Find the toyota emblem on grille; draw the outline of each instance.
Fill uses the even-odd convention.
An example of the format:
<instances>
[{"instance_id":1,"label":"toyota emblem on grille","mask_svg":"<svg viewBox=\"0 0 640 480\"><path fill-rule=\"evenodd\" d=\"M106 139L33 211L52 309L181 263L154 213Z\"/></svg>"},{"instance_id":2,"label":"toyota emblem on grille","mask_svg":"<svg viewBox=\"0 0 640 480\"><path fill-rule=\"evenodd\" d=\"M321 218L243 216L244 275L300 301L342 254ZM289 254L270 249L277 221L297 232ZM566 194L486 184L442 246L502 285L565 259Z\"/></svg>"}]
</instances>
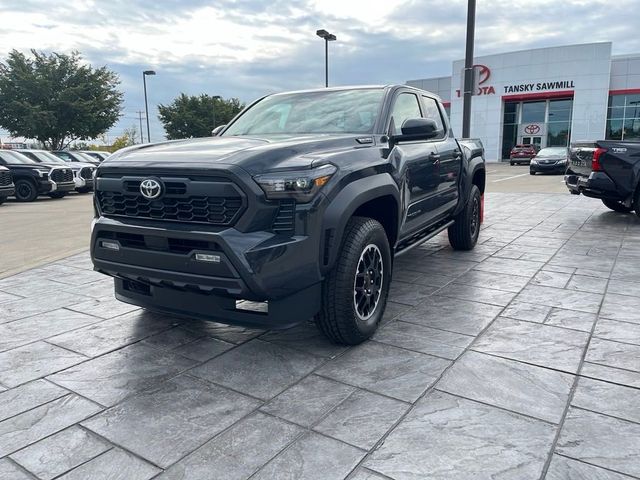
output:
<instances>
[{"instance_id":1,"label":"toyota emblem on grille","mask_svg":"<svg viewBox=\"0 0 640 480\"><path fill-rule=\"evenodd\" d=\"M157 198L162 194L162 190L161 184L157 181L153 179L146 179L141 182L140 187L140 191L143 197L151 200Z\"/></svg>"}]
</instances>

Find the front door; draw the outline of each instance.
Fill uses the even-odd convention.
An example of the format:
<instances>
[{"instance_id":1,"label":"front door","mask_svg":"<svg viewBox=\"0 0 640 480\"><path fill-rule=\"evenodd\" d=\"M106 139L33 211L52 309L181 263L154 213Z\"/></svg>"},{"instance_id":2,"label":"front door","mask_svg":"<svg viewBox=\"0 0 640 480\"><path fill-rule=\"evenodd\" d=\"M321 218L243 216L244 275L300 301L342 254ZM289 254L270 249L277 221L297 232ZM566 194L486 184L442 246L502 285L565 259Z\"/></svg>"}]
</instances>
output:
<instances>
[{"instance_id":1,"label":"front door","mask_svg":"<svg viewBox=\"0 0 640 480\"><path fill-rule=\"evenodd\" d=\"M406 218L401 231L401 236L420 230L423 226L429 222L437 209L437 193L439 182L439 175L440 159L438 155L437 141L428 140L405 142L395 145L390 153L398 169L399 176L404 179L404 187L403 192ZM412 92L401 92L396 95L391 112L389 127L389 132L392 136L401 134L401 126L407 119L424 117L418 96Z\"/></svg>"}]
</instances>

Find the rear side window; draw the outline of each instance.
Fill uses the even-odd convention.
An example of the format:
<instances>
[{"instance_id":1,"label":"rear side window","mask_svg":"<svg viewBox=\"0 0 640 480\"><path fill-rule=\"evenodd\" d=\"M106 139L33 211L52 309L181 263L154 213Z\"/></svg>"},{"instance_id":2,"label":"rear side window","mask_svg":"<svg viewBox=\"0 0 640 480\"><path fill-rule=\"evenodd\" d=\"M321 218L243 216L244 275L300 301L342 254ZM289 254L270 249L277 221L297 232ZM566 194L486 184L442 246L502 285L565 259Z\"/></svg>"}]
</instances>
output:
<instances>
[{"instance_id":1,"label":"rear side window","mask_svg":"<svg viewBox=\"0 0 640 480\"><path fill-rule=\"evenodd\" d=\"M443 133L436 138L444 138L445 134L444 124L441 113L438 107L437 103L435 99L429 97L423 96L424 113L424 117L435 121L438 129Z\"/></svg>"},{"instance_id":2,"label":"rear side window","mask_svg":"<svg viewBox=\"0 0 640 480\"><path fill-rule=\"evenodd\" d=\"M411 93L402 93L396 98L392 112L392 121L391 126L393 135L397 135L401 134L401 127L404 121L408 119L421 118L422 116L417 96Z\"/></svg>"}]
</instances>

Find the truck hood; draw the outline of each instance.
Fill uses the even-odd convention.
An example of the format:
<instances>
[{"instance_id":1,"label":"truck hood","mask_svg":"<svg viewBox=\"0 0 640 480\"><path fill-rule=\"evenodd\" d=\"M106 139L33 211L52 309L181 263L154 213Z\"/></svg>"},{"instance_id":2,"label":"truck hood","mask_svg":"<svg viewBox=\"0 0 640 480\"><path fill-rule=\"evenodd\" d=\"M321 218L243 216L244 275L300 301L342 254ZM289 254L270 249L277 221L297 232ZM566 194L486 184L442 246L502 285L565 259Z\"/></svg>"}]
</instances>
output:
<instances>
[{"instance_id":1,"label":"truck hood","mask_svg":"<svg viewBox=\"0 0 640 480\"><path fill-rule=\"evenodd\" d=\"M104 161L99 168L107 169L111 166L151 169L172 167L213 168L224 165L237 165L252 174L257 174L269 171L291 168L306 168L325 160L329 162L332 155L363 146L355 139L365 137L373 138L372 135L314 135L292 136L276 135L262 136L217 137L164 142L157 144L138 146L119 151Z\"/></svg>"}]
</instances>

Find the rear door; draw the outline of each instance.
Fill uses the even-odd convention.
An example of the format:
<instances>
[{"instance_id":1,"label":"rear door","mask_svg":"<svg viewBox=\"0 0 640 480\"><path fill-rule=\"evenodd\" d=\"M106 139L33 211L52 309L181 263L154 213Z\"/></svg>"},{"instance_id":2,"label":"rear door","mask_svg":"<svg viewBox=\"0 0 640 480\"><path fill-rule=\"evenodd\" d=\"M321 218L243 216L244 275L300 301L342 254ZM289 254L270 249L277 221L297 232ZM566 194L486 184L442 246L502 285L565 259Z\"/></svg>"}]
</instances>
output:
<instances>
[{"instance_id":1,"label":"rear door","mask_svg":"<svg viewBox=\"0 0 640 480\"><path fill-rule=\"evenodd\" d=\"M436 162L438 168L434 170L438 177L438 185L435 193L436 197L434 203L437 209L436 215L443 215L456 206L458 201L458 185L462 162L462 153L455 138L449 135L448 129L438 102L434 98L424 95L422 97L424 116L435 121L442 134L434 139L437 144L437 150L438 158Z\"/></svg>"}]
</instances>

